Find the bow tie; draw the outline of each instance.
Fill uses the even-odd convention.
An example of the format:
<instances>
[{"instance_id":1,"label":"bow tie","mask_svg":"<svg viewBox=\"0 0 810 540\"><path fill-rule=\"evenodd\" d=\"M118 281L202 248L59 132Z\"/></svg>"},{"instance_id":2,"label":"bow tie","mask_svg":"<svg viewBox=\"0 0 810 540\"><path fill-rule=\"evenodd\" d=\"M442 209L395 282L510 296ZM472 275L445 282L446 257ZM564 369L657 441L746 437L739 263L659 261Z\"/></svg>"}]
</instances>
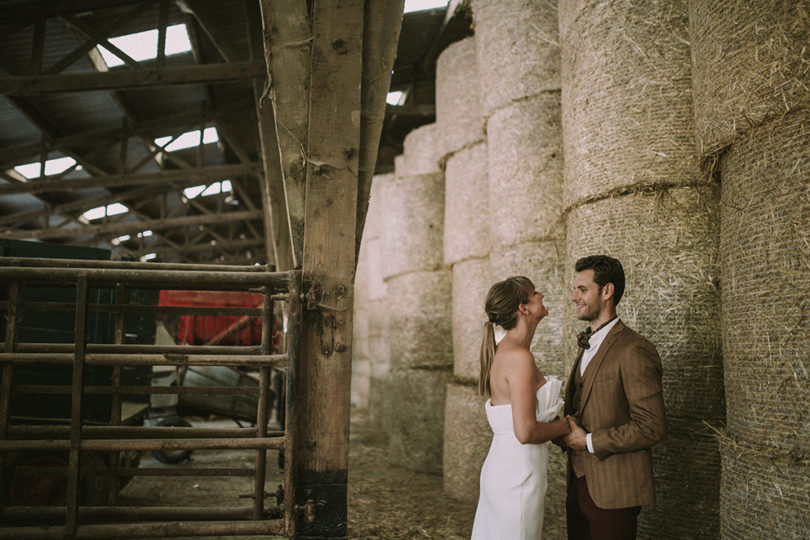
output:
<instances>
[{"instance_id":1,"label":"bow tie","mask_svg":"<svg viewBox=\"0 0 810 540\"><path fill-rule=\"evenodd\" d=\"M590 327L587 327L584 331L580 332L577 336L577 342L579 347L585 349L589 349L590 347L589 339L594 334Z\"/></svg>"},{"instance_id":2,"label":"bow tie","mask_svg":"<svg viewBox=\"0 0 810 540\"><path fill-rule=\"evenodd\" d=\"M577 335L577 342L579 347L585 349L590 349L590 337L612 322L616 317L614 317L600 326L595 331L588 327Z\"/></svg>"}]
</instances>

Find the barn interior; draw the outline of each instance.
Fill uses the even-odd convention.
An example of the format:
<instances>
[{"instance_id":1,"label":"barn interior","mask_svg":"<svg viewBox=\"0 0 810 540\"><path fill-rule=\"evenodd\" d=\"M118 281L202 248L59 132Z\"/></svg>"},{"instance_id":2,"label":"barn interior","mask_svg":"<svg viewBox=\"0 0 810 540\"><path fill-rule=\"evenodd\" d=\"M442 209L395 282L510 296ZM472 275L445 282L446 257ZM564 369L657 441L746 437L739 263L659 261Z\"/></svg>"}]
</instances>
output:
<instances>
[{"instance_id":1,"label":"barn interior","mask_svg":"<svg viewBox=\"0 0 810 540\"><path fill-rule=\"evenodd\" d=\"M582 328L570 301L575 260L598 252L620 259L628 279L618 316L658 347L669 434L653 451L657 502L639 516L639 538L804 538L810 518L808 352L810 345L810 1L677 0L603 1L454 0L447 2L332 0L6 0L0 13L0 280L2 392L0 399L0 536L17 538L186 537L390 538L469 538L479 490L479 474L492 438L478 386L484 298L492 283L516 274L530 277L549 310L530 347L541 372L565 380L577 356L576 335ZM543 536L565 539L566 456L551 448Z\"/></svg>"}]
</instances>

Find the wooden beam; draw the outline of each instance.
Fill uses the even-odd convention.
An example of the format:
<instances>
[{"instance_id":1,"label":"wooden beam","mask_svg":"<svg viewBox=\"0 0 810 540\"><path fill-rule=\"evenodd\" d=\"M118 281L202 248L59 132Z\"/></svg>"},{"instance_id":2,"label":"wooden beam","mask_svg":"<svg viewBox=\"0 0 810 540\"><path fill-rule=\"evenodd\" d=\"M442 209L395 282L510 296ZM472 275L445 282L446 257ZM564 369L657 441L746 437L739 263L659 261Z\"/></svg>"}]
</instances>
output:
<instances>
[{"instance_id":1,"label":"wooden beam","mask_svg":"<svg viewBox=\"0 0 810 540\"><path fill-rule=\"evenodd\" d=\"M138 185L171 183L178 187L184 187L224 179L230 176L253 175L260 171L259 164L243 164L210 166L191 169L170 170L153 173L132 174L121 176L100 176L84 178L64 178L53 180L35 180L19 184L10 184L0 185L0 195L15 193L39 193L51 191L72 191L82 189L102 187L120 187Z\"/></svg>"},{"instance_id":2,"label":"wooden beam","mask_svg":"<svg viewBox=\"0 0 810 540\"><path fill-rule=\"evenodd\" d=\"M0 24L16 23L20 21L31 20L41 17L52 17L62 14L79 12L118 7L135 4L142 0L60 0L56 2L49 0L34 0L9 7L7 6L0 10Z\"/></svg>"},{"instance_id":3,"label":"wooden beam","mask_svg":"<svg viewBox=\"0 0 810 540\"><path fill-rule=\"evenodd\" d=\"M13 239L44 239L65 238L92 235L120 235L136 233L146 230L157 231L172 228L195 226L203 224L219 224L252 219L262 219L262 211L256 210L254 211L241 211L222 214L210 214L189 216L160 220L143 220L139 221L56 229L18 230L4 231L1 237Z\"/></svg>"},{"instance_id":4,"label":"wooden beam","mask_svg":"<svg viewBox=\"0 0 810 540\"><path fill-rule=\"evenodd\" d=\"M7 76L0 78L0 94L20 96L65 92L123 89L237 81L266 76L264 62L258 61L250 61L224 64L210 64L157 69L128 70L124 69L100 73L68 73L56 75Z\"/></svg>"},{"instance_id":5,"label":"wooden beam","mask_svg":"<svg viewBox=\"0 0 810 540\"><path fill-rule=\"evenodd\" d=\"M226 62L232 62L237 60L238 56L226 36L221 35L220 26L216 20L215 20L198 0L176 0L177 4L181 10L192 15L196 20L202 30L208 37L221 58Z\"/></svg>"},{"instance_id":6,"label":"wooden beam","mask_svg":"<svg viewBox=\"0 0 810 540\"><path fill-rule=\"evenodd\" d=\"M367 211L372 181L374 175L381 134L387 106L386 100L397 50L401 28L405 0L390 0L385 2L367 2L365 15L363 55L362 105L357 212L355 259L358 255Z\"/></svg>"},{"instance_id":7,"label":"wooden beam","mask_svg":"<svg viewBox=\"0 0 810 540\"><path fill-rule=\"evenodd\" d=\"M264 50L270 88L269 95L273 106L289 226L293 257L293 267L299 268L302 261L303 248L304 214L307 155L307 123L309 115L310 60L313 35L306 3L299 0L261 0L261 6L264 42ZM264 106L265 98L264 94L259 105Z\"/></svg>"},{"instance_id":8,"label":"wooden beam","mask_svg":"<svg viewBox=\"0 0 810 540\"><path fill-rule=\"evenodd\" d=\"M259 140L259 150L262 161L264 174L258 176L260 186L262 208L264 212L264 229L266 260L274 263L277 270L290 270L294 268L289 221L284 195L284 180L281 167L277 135L275 131L275 117L271 102L262 100L264 89L258 80L254 80L254 89L255 107ZM245 12L250 46L251 58L263 58L264 45L261 24L261 12L257 3L247 1Z\"/></svg>"},{"instance_id":9,"label":"wooden beam","mask_svg":"<svg viewBox=\"0 0 810 540\"><path fill-rule=\"evenodd\" d=\"M314 0L312 26L313 31L305 207L303 265L304 292L317 303L303 313L298 385L298 453L297 468L299 504L306 504L310 497L320 503L315 509L315 523L297 522L299 537L342 538L346 536L347 485L350 402L352 317L358 174L359 161L364 17L364 0Z\"/></svg>"}]
</instances>

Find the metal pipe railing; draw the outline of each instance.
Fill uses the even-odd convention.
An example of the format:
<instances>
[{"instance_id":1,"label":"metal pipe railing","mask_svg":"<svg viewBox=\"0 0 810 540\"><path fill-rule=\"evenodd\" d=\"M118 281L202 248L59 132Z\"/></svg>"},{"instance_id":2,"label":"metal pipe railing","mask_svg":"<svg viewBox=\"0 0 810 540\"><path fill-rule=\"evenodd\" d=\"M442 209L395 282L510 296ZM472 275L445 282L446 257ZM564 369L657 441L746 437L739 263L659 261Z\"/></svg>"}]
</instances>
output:
<instances>
[{"instance_id":1,"label":"metal pipe railing","mask_svg":"<svg viewBox=\"0 0 810 540\"><path fill-rule=\"evenodd\" d=\"M68 489L65 507L33 508L0 505L0 522L31 519L64 520L64 527L0 527L0 536L19 538L82 538L196 536L258 534L281 534L292 537L295 531L294 439L296 412L294 401L300 318L300 272L269 272L267 267L237 267L14 258L0 258L0 283L6 283L9 298L0 302L0 311L5 311L6 333L0 352L3 377L0 401L0 453L48 450L67 452L68 467L17 466L14 473L24 475L54 474L67 476ZM153 394L258 396L256 427L244 428L151 427L122 425L121 395L149 395ZM253 477L251 506L218 510L198 507L124 508L116 506L117 478L136 476L216 476ZM123 344L126 315L170 315L187 314L261 317L263 342L259 346L207 346ZM121 366L223 366L259 369L258 386L167 387L123 384ZM119 452L157 450L166 451L231 449L255 451L255 467L251 469L226 467L200 468L137 468L118 465ZM264 294L264 303L258 308L229 308L154 306L125 303L130 289L244 290ZM10 425L12 394L69 394L71 399L69 425ZM74 343L18 343L20 313L75 311ZM72 365L71 385L14 384L14 368L27 365ZM111 505L98 509L81 506L79 499L80 479L92 475L107 475ZM265 480L268 450L277 450L285 454L284 489L276 494L281 505L266 506ZM285 374L284 431L268 430L271 367ZM83 397L93 394L112 395L110 425L83 425L81 416ZM115 344L87 343L86 334L89 312L115 313ZM289 302L287 352L272 355L272 309L274 301ZM76 289L76 303L24 301L21 291L30 285ZM85 384L85 366L113 366L111 384ZM81 465L83 452L101 452L112 458L108 467ZM116 304L88 303L91 291L115 288ZM112 519L151 522L128 524L89 524ZM15 423L25 418L16 414Z\"/></svg>"}]
</instances>

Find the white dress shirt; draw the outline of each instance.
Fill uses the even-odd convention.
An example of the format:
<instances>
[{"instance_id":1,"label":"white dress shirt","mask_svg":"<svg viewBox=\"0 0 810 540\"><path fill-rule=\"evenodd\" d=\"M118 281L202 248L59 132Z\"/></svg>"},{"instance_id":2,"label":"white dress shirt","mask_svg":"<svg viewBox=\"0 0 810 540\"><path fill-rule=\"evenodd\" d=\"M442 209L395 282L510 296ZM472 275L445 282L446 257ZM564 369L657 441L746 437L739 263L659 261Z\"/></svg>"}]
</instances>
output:
<instances>
[{"instance_id":1,"label":"white dress shirt","mask_svg":"<svg viewBox=\"0 0 810 540\"><path fill-rule=\"evenodd\" d=\"M589 341L590 348L584 349L580 364L580 376L583 376L586 369L591 360L596 354L609 331L615 325L618 320L618 316L590 336ZM592 443L592 437L591 433L586 433L586 442L588 450L591 454L595 453Z\"/></svg>"}]
</instances>

